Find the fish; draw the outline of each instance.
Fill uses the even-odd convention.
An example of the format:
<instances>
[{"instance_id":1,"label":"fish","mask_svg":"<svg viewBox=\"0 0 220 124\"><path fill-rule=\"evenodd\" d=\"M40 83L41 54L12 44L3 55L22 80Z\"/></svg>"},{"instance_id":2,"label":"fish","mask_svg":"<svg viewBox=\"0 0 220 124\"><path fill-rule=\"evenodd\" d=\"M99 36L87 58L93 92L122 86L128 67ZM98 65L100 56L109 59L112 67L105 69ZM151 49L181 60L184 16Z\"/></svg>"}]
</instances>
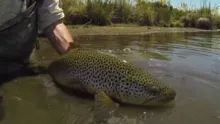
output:
<instances>
[{"instance_id":1,"label":"fish","mask_svg":"<svg viewBox=\"0 0 220 124\"><path fill-rule=\"evenodd\" d=\"M148 72L144 70L128 60L122 59L117 56L112 55L103 53L96 50L80 49L75 49L57 59L57 60L52 61L48 67L49 73L54 81L60 85L70 88L74 91L78 91L88 93L94 96L95 103L96 107L100 109L107 107L112 108L117 102L117 105L124 104L136 105L141 106L148 106L161 105L174 100L176 95L176 91L168 85L164 83L160 80Z\"/></svg>"}]
</instances>

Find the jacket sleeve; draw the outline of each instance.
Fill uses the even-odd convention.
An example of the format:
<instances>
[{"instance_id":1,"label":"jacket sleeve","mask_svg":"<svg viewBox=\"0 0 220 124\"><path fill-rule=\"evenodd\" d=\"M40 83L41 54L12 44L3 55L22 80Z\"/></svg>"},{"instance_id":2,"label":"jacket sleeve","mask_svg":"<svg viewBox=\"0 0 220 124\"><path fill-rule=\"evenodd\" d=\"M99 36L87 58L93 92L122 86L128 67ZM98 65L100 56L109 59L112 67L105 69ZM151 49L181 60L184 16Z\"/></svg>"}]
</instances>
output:
<instances>
[{"instance_id":1,"label":"jacket sleeve","mask_svg":"<svg viewBox=\"0 0 220 124\"><path fill-rule=\"evenodd\" d=\"M61 0L44 0L44 1L40 7L38 9L38 20L39 30L42 30L54 22L64 18L64 16L65 16L62 8L61 7Z\"/></svg>"}]
</instances>

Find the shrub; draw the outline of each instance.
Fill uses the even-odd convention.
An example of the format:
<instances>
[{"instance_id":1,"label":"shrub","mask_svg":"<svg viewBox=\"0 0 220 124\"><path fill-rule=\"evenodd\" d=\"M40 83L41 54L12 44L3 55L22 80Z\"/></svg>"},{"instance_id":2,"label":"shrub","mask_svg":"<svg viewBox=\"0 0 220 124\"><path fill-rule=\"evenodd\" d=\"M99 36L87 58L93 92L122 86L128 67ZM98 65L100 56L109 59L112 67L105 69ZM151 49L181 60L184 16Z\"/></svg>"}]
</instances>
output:
<instances>
[{"instance_id":1,"label":"shrub","mask_svg":"<svg viewBox=\"0 0 220 124\"><path fill-rule=\"evenodd\" d=\"M211 29L215 27L220 29L220 17L218 7L211 8L210 3L208 7L205 3L204 5L198 9L188 9L186 2L181 10L181 8L174 8L170 3L165 0L155 1L154 2L147 0L136 0L136 6L127 0L62 0L63 4L63 8L65 13L64 23L69 24L82 24L105 25L109 25L112 23L133 23L137 24L141 26L147 25L148 26L181 27L196 27L200 28Z\"/></svg>"},{"instance_id":2,"label":"shrub","mask_svg":"<svg viewBox=\"0 0 220 124\"><path fill-rule=\"evenodd\" d=\"M179 20L175 20L171 22L170 27L184 27L184 24Z\"/></svg>"},{"instance_id":3,"label":"shrub","mask_svg":"<svg viewBox=\"0 0 220 124\"><path fill-rule=\"evenodd\" d=\"M111 24L111 20L113 16L113 6L111 6L111 4L108 0L102 1L104 0L87 0L86 9L86 13L85 13L91 21L91 24L98 25L107 25Z\"/></svg>"},{"instance_id":4,"label":"shrub","mask_svg":"<svg viewBox=\"0 0 220 124\"><path fill-rule=\"evenodd\" d=\"M196 22L196 27L202 29L209 29L207 30L212 29L212 22L210 21L211 20L205 17L200 17Z\"/></svg>"},{"instance_id":5,"label":"shrub","mask_svg":"<svg viewBox=\"0 0 220 124\"><path fill-rule=\"evenodd\" d=\"M133 8L131 4L132 3L127 2L127 0L117 0L113 3L114 7L114 15L112 19L112 22L115 23L129 23L133 21L133 11L132 13Z\"/></svg>"},{"instance_id":6,"label":"shrub","mask_svg":"<svg viewBox=\"0 0 220 124\"><path fill-rule=\"evenodd\" d=\"M184 17L183 15L180 20L181 20L181 21L184 25L184 27L196 27L196 21L199 17L198 13L192 12L191 13L187 13Z\"/></svg>"}]
</instances>

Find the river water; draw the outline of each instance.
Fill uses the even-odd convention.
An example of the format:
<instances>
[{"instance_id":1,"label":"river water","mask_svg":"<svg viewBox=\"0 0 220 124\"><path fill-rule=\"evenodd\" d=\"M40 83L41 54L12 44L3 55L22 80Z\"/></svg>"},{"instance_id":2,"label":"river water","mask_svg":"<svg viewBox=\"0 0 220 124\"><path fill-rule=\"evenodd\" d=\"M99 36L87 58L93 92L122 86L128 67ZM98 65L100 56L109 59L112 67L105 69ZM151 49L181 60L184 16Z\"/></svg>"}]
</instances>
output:
<instances>
[{"instance_id":1,"label":"river water","mask_svg":"<svg viewBox=\"0 0 220 124\"><path fill-rule=\"evenodd\" d=\"M108 124L195 124L220 124L220 33L200 32L196 33L159 33L142 36L81 36L74 39L84 47L94 49L116 55L133 62L145 70L151 73L155 76L159 78L165 83L170 85L178 92L175 101L175 105L172 107L160 109L141 108L124 106L120 107L116 115L108 119ZM45 74L35 76L19 77L4 84L1 88L4 98L1 104L1 124L92 124L92 114L91 109L93 105L93 100L74 96L63 92L53 84L49 76ZM41 64L46 65L58 56L54 50L45 39L41 39L41 50L36 52L37 59L40 60Z\"/></svg>"}]
</instances>

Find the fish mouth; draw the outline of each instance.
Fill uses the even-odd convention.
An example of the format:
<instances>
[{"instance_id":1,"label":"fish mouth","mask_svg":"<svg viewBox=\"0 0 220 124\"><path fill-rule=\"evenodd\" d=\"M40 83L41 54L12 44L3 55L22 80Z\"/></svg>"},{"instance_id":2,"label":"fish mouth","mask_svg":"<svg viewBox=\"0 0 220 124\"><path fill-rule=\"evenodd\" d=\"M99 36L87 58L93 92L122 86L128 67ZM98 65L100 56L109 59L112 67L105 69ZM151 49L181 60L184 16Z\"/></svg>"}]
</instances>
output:
<instances>
[{"instance_id":1,"label":"fish mouth","mask_svg":"<svg viewBox=\"0 0 220 124\"><path fill-rule=\"evenodd\" d=\"M149 99L143 103L143 105L148 106L163 106L172 102L175 98L176 97L173 96L169 97L156 97Z\"/></svg>"},{"instance_id":2,"label":"fish mouth","mask_svg":"<svg viewBox=\"0 0 220 124\"><path fill-rule=\"evenodd\" d=\"M167 102L171 101L175 99L175 96L168 96L170 97L164 96L166 97L154 97L150 99L147 100L147 102L153 101L157 102L155 101L160 102Z\"/></svg>"},{"instance_id":3,"label":"fish mouth","mask_svg":"<svg viewBox=\"0 0 220 124\"><path fill-rule=\"evenodd\" d=\"M168 102L174 100L176 96L176 92L173 90L170 92L164 92L164 93L161 98L158 99L158 101L164 102Z\"/></svg>"},{"instance_id":4,"label":"fish mouth","mask_svg":"<svg viewBox=\"0 0 220 124\"><path fill-rule=\"evenodd\" d=\"M172 103L174 101L175 97L176 96L170 96L168 97L156 97L149 99L146 101L144 103L145 106L157 106L155 107L162 106L166 106L168 104Z\"/></svg>"},{"instance_id":5,"label":"fish mouth","mask_svg":"<svg viewBox=\"0 0 220 124\"><path fill-rule=\"evenodd\" d=\"M171 101L175 99L175 96L170 96L168 97L164 97L157 99L158 101L163 102L167 102Z\"/></svg>"},{"instance_id":6,"label":"fish mouth","mask_svg":"<svg viewBox=\"0 0 220 124\"><path fill-rule=\"evenodd\" d=\"M167 92L163 94L160 96L156 97L156 96L148 100L151 101L164 102L169 102L174 100L176 96L176 94L173 90L173 92L167 93Z\"/></svg>"},{"instance_id":7,"label":"fish mouth","mask_svg":"<svg viewBox=\"0 0 220 124\"><path fill-rule=\"evenodd\" d=\"M154 106L166 104L171 102L174 101L174 100L176 96L176 92L173 90L169 91L165 90L159 95L156 95L152 97L143 103L145 105L154 105L152 106L156 105Z\"/></svg>"}]
</instances>

